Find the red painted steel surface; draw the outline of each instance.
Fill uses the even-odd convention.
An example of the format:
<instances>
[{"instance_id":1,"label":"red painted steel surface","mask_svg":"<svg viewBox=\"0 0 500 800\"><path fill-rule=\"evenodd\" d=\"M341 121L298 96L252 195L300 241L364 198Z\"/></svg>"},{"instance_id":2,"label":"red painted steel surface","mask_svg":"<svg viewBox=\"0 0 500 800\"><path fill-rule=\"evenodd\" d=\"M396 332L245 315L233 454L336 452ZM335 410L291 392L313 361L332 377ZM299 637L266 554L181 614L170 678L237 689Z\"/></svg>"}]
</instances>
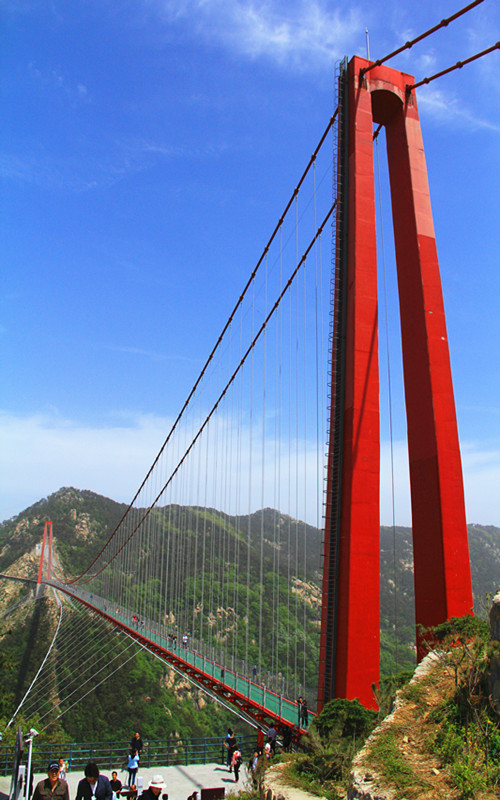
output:
<instances>
[{"instance_id":1,"label":"red painted steel surface","mask_svg":"<svg viewBox=\"0 0 500 800\"><path fill-rule=\"evenodd\" d=\"M346 326L346 371L344 421L344 443L339 550L339 571L335 695L352 699L356 697L365 705L373 707L375 703L371 685L379 680L380 619L379 538L379 463L380 455L376 241L371 100L369 92L356 90L352 61L349 66L348 179L347 321Z\"/></svg>"},{"instance_id":2,"label":"red painted steel surface","mask_svg":"<svg viewBox=\"0 0 500 800\"><path fill-rule=\"evenodd\" d=\"M52 569L52 546L53 526L51 521L45 523L48 527L49 538L48 545L49 545L48 552L48 569L47 576L50 581Z\"/></svg>"},{"instance_id":3,"label":"red painted steel surface","mask_svg":"<svg viewBox=\"0 0 500 800\"><path fill-rule=\"evenodd\" d=\"M40 584L42 579L44 557L46 544L46 542L48 546L49 550L49 565L51 562L52 532L52 522L46 521L44 525L44 529L42 543L41 555L39 569L38 573L37 584ZM49 532L49 538L48 543L47 540L47 532Z\"/></svg>"},{"instance_id":4,"label":"red painted steel surface","mask_svg":"<svg viewBox=\"0 0 500 800\"><path fill-rule=\"evenodd\" d=\"M385 123L395 236L401 323L411 487L415 582L416 622L426 627L436 625L451 617L473 613L473 604L461 463L445 316L422 137L414 93L409 93L390 115L379 116L375 121ZM401 74L401 83L413 84L412 76ZM418 640L419 657L425 654ZM376 80L378 70L374 69L372 75Z\"/></svg>"},{"instance_id":5,"label":"red painted steel surface","mask_svg":"<svg viewBox=\"0 0 500 800\"><path fill-rule=\"evenodd\" d=\"M329 626L333 626L335 616L332 612L335 594L336 544L333 520L336 510L333 498L337 491L337 463L339 456L335 452L335 423L337 394L334 390L337 372L342 370L342 357L339 343L342 338L342 322L338 314L338 309L342 302L342 275L337 267L335 274L333 333L332 349L330 426L326 475L325 518L323 549L322 594L317 701L317 712L322 710L325 700L331 693L333 655L328 642L333 635L329 630ZM341 191L343 171L342 161L343 141L340 131L343 121L342 103L339 91L338 127L337 138L338 143L337 188L336 243L343 241L343 214L344 200ZM337 246L337 263L339 258Z\"/></svg>"},{"instance_id":6,"label":"red painted steel surface","mask_svg":"<svg viewBox=\"0 0 500 800\"><path fill-rule=\"evenodd\" d=\"M38 573L37 584L39 585L42 579L43 565L44 553L45 549L46 537L46 533L47 527L45 523L42 542L41 555Z\"/></svg>"},{"instance_id":7,"label":"red painted steel surface","mask_svg":"<svg viewBox=\"0 0 500 800\"><path fill-rule=\"evenodd\" d=\"M415 95L405 89L414 82L413 77L383 66L374 67L360 79L360 70L372 63L355 56L349 64L349 108L347 310L345 397L335 683L334 696L358 699L367 706L375 705L371 686L379 678L379 422L376 253L373 165L373 122L386 127L399 289L410 468L417 624L435 625L451 617L472 613L473 606L462 474L446 327L424 152ZM321 673L318 711L329 698L322 694Z\"/></svg>"}]
</instances>

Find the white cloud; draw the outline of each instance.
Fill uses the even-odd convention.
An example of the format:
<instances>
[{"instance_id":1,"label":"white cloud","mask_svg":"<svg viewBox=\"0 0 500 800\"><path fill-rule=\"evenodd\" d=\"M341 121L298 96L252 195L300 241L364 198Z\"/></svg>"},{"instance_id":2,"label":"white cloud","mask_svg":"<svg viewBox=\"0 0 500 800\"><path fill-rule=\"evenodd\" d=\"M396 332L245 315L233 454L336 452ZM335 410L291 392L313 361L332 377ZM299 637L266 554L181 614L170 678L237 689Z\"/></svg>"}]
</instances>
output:
<instances>
[{"instance_id":1,"label":"white cloud","mask_svg":"<svg viewBox=\"0 0 500 800\"><path fill-rule=\"evenodd\" d=\"M135 355L155 361L162 361L170 358L171 357L161 353L147 350L135 347L119 346L110 345L105 348L113 352L118 352L131 355ZM174 355L172 358L176 358Z\"/></svg>"},{"instance_id":2,"label":"white cloud","mask_svg":"<svg viewBox=\"0 0 500 800\"><path fill-rule=\"evenodd\" d=\"M171 419L152 416L115 415L121 422L106 426L85 425L59 417L56 413L23 416L2 412L0 416L0 437L2 444L0 459L0 520L9 518L35 502L64 486L88 489L121 502L130 501L154 459L172 423ZM298 472L288 464L287 452L281 452L278 468L267 462L263 481L258 459L254 458L253 469L245 455L248 431L240 432L241 453L240 457L241 473L239 495L245 504L251 475L252 510L265 506L275 507L279 496L281 510L313 524L322 523L322 507L317 510L316 501L323 502L323 483L317 492L316 476L321 474L321 464L317 464L314 444L299 447L303 457ZM500 441L486 448L483 443L467 443L462 446L467 515L468 522L500 525ZM411 519L407 451L405 441L393 444L395 496L395 524L410 525ZM389 443L383 441L381 452L381 523L392 525L392 499ZM204 477L193 479L190 467L183 491L190 495L184 502L204 504L204 499L194 496L195 484L205 486ZM222 508L220 497L208 496L205 504ZM292 474L292 485L301 487L298 501L286 482ZM280 452L271 439L268 443L270 453ZM234 513L237 508L228 506L227 511ZM210 455L211 476L214 462ZM247 506L238 512L247 513ZM277 486L277 474L282 485ZM227 500L234 506L234 498ZM219 486L209 492L221 490ZM224 468L219 466L221 476Z\"/></svg>"},{"instance_id":3,"label":"white cloud","mask_svg":"<svg viewBox=\"0 0 500 800\"><path fill-rule=\"evenodd\" d=\"M324 2L302 0L285 4L264 0L155 0L154 4L167 22L172 23L180 21L187 22L196 34L206 42L222 45L232 52L251 59L265 57L283 66L291 66L300 70L323 68L333 63L353 48L353 42L363 35L364 27L358 10L352 7L347 10L329 9Z\"/></svg>"},{"instance_id":4,"label":"white cloud","mask_svg":"<svg viewBox=\"0 0 500 800\"><path fill-rule=\"evenodd\" d=\"M110 427L91 427L53 415L38 414L24 417L6 413L0 413L0 437L2 444L0 459L0 520L11 517L38 500L65 486L88 489L122 502L130 501L156 454L172 421L163 418L140 416Z\"/></svg>"},{"instance_id":5,"label":"white cloud","mask_svg":"<svg viewBox=\"0 0 500 800\"><path fill-rule=\"evenodd\" d=\"M483 442L467 442L462 447L462 454L467 514L468 521L483 524L489 524L500 525L500 441L493 441L486 446Z\"/></svg>"},{"instance_id":6,"label":"white cloud","mask_svg":"<svg viewBox=\"0 0 500 800\"><path fill-rule=\"evenodd\" d=\"M417 99L419 107L422 111L426 112L442 123L448 124L459 121L461 124L466 123L467 127L471 130L485 129L500 132L500 125L496 122L480 117L473 111L468 108L449 92L430 86L422 86L417 89Z\"/></svg>"},{"instance_id":7,"label":"white cloud","mask_svg":"<svg viewBox=\"0 0 500 800\"><path fill-rule=\"evenodd\" d=\"M500 495L498 491L500 484L500 442L461 442L461 451L466 507L466 517L468 522L495 525L500 526ZM394 475L395 525L411 525L411 507L409 481L408 455L406 442L398 441L393 446ZM390 447L388 443L382 443L381 460L381 519L383 524L392 525L392 499L391 484Z\"/></svg>"},{"instance_id":8,"label":"white cloud","mask_svg":"<svg viewBox=\"0 0 500 800\"><path fill-rule=\"evenodd\" d=\"M228 149L226 142L216 143L207 142L204 147L195 147L191 148L167 145L143 140L119 140L102 136L100 141L80 140L80 151L55 156L46 152L28 152L22 155L6 152L0 152L0 176L5 178L39 186L49 190L63 190L73 192L83 192L115 185L130 175L154 169L158 163L175 159L191 159L216 158Z\"/></svg>"}]
</instances>

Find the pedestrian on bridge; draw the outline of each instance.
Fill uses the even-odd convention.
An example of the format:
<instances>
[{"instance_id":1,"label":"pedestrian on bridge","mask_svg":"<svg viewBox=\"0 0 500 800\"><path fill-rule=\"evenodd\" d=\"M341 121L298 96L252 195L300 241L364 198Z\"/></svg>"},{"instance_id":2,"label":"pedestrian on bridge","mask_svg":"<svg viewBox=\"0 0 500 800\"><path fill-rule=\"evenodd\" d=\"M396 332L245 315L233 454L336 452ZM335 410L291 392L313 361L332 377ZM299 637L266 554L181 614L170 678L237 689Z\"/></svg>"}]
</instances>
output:
<instances>
[{"instance_id":1,"label":"pedestrian on bridge","mask_svg":"<svg viewBox=\"0 0 500 800\"><path fill-rule=\"evenodd\" d=\"M276 749L276 745L277 731L273 723L272 722L266 734L271 746L272 754L274 757Z\"/></svg>"},{"instance_id":2,"label":"pedestrian on bridge","mask_svg":"<svg viewBox=\"0 0 500 800\"><path fill-rule=\"evenodd\" d=\"M109 779L106 776L100 775L98 767L95 762L89 762L86 766L84 771L85 777L79 781L75 800L112 800L112 790Z\"/></svg>"},{"instance_id":3,"label":"pedestrian on bridge","mask_svg":"<svg viewBox=\"0 0 500 800\"><path fill-rule=\"evenodd\" d=\"M308 724L308 710L307 701L305 698L302 703L301 712L301 721L304 727L307 728Z\"/></svg>"},{"instance_id":4,"label":"pedestrian on bridge","mask_svg":"<svg viewBox=\"0 0 500 800\"><path fill-rule=\"evenodd\" d=\"M298 717L298 723L300 727L300 725L302 721L302 709L304 700L303 700L302 696L299 696L297 703Z\"/></svg>"},{"instance_id":5,"label":"pedestrian on bridge","mask_svg":"<svg viewBox=\"0 0 500 800\"><path fill-rule=\"evenodd\" d=\"M54 760L49 763L47 771L47 778L39 782L35 788L33 795L32 800L69 800L69 790L67 782L59 778L59 762Z\"/></svg>"}]
</instances>

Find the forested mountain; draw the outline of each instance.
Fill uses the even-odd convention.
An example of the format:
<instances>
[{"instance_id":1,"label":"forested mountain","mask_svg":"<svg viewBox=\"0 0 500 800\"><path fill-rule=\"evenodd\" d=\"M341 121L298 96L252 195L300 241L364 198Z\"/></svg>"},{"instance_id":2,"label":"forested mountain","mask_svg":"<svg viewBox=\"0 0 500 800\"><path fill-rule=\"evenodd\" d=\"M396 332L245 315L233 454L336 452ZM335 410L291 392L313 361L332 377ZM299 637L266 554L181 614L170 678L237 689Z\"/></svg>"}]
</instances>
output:
<instances>
[{"instance_id":1,"label":"forested mountain","mask_svg":"<svg viewBox=\"0 0 500 800\"><path fill-rule=\"evenodd\" d=\"M131 727L146 731L149 737L158 738L175 733L190 736L218 734L228 725L228 715L159 662L141 653L93 692L91 703L82 703L50 725L50 734L75 739L118 739L129 736ZM36 578L38 565L34 547L41 541L45 519L52 520L57 553L66 574L76 574L85 568L121 519L127 507L92 492L64 488L0 525L0 571ZM26 584L0 579L0 684L5 691L0 697L0 716L8 717L32 679L52 636L57 617L55 603L48 598L35 604L30 602L30 590ZM413 567L410 528L381 528L381 594L382 672L386 674L412 666L414 642ZM322 531L302 523L295 538L282 542L279 563L283 581L291 566L301 561L301 576L308 575L307 582L303 580L299 611L311 677L317 672L319 634ZM234 518L212 509L175 507L177 516L188 515L209 520L213 537L243 528L250 532L249 557L254 592L264 592L264 587L258 585L261 556L261 533L264 529L262 556L267 570L276 560L276 547L269 532L279 517L283 525L287 520L270 508L246 517ZM500 581L500 529L489 526L470 525L469 536L476 611L484 606L486 594L497 591ZM83 653L65 653L62 641L54 655L54 669L78 670ZM110 653L117 654L123 645L121 639L103 631L100 623L85 619L95 637L108 636Z\"/></svg>"}]
</instances>

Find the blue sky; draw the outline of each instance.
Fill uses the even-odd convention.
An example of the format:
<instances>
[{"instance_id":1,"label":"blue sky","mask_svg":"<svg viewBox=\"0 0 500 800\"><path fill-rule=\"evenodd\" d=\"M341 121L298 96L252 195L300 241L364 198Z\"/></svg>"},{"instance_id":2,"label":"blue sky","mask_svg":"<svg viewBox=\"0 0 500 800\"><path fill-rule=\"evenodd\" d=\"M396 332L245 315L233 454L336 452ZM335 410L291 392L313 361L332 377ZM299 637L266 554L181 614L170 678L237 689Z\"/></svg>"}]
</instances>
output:
<instances>
[{"instance_id":1,"label":"blue sky","mask_svg":"<svg viewBox=\"0 0 500 800\"><path fill-rule=\"evenodd\" d=\"M458 2L295 2L236 0L86 0L2 0L2 121L0 147L2 277L0 330L3 388L0 404L0 519L6 519L65 484L90 489L122 501L129 500L157 452L172 419L190 389L332 113L335 63L345 55L366 54L365 28L369 29L371 58L381 57L460 8ZM500 57L497 52L418 91L444 293L464 469L468 521L500 525L499 245ZM389 64L421 79L495 43L500 29L500 8L496 0L485 0L479 7ZM401 379L398 375L398 325L394 286L389 286L396 471L398 524L410 523L406 485ZM387 467L382 478L382 522L391 522ZM387 420L382 422L383 464L388 462ZM390 218L386 207L384 218L385 241L390 246Z\"/></svg>"}]
</instances>

